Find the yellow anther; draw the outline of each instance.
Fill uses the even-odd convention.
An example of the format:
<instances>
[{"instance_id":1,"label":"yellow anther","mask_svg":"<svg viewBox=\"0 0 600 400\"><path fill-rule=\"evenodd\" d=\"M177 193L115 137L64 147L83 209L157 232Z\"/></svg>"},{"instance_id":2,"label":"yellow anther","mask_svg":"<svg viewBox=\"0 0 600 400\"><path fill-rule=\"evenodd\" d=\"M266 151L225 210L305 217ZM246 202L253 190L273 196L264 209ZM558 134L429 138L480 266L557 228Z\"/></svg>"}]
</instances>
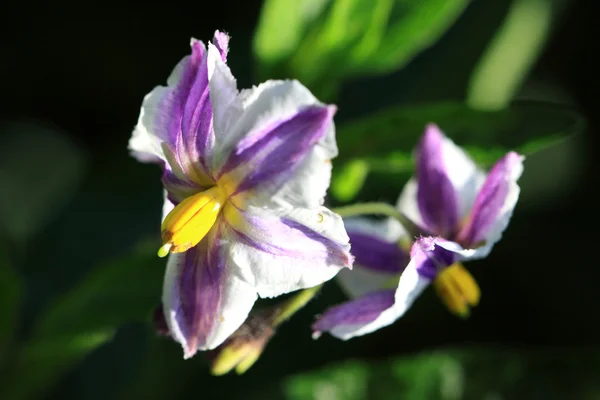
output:
<instances>
[{"instance_id":1,"label":"yellow anther","mask_svg":"<svg viewBox=\"0 0 600 400\"><path fill-rule=\"evenodd\" d=\"M243 374L253 366L260 357L261 353L262 353L262 349L253 349L248 352L245 358L241 360L235 368L235 372L239 375Z\"/></svg>"},{"instance_id":2,"label":"yellow anther","mask_svg":"<svg viewBox=\"0 0 600 400\"><path fill-rule=\"evenodd\" d=\"M451 312L461 317L468 317L471 307L476 306L479 302L481 293L478 285L470 273L459 263L455 263L441 272L434 281L434 286L438 295L446 305Z\"/></svg>"},{"instance_id":3,"label":"yellow anther","mask_svg":"<svg viewBox=\"0 0 600 400\"><path fill-rule=\"evenodd\" d=\"M159 249L158 254L160 257L164 257L170 252L176 253L185 251L199 243L202 238L208 233L214 224L222 207L226 200L226 196L220 188L216 186L208 190L196 194L185 199L176 206L165 218L161 227L161 233L163 242L163 246Z\"/></svg>"},{"instance_id":4,"label":"yellow anther","mask_svg":"<svg viewBox=\"0 0 600 400\"><path fill-rule=\"evenodd\" d=\"M211 373L216 376L224 375L233 369L243 360L249 355L252 350L251 346L245 345L239 346L225 346L214 361L211 369Z\"/></svg>"}]
</instances>

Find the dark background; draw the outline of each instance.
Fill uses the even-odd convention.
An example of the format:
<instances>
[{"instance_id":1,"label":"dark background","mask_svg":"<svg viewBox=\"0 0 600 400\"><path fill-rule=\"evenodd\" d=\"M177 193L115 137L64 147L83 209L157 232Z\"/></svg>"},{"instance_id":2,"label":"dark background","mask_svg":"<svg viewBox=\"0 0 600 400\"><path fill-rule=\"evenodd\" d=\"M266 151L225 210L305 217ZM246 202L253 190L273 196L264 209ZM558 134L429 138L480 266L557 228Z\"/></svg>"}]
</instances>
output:
<instances>
[{"instance_id":1,"label":"dark background","mask_svg":"<svg viewBox=\"0 0 600 400\"><path fill-rule=\"evenodd\" d=\"M600 268L597 255L597 180L593 165L598 122L598 43L593 31L599 17L592 1L571 1L567 7L529 78L550 81L563 90L587 119L587 132L530 158L533 171L523 176L523 199L504 238L487 260L474 263L471 269L483 290L483 300L466 322L452 317L429 290L401 322L374 334L342 343L326 335L317 341L311 340L309 327L315 314L344 297L334 284L327 286L323 294L283 327L267 347L259 362L244 376L211 377L202 354L184 363L178 345L154 335L150 323L126 323L112 340L96 350L59 380L58 385L43 391L45 398L61 399L219 397L277 398L281 378L351 357L377 360L452 346L472 345L486 349L515 349L542 355L549 359L522 371L521 390L513 391L514 398L558 398L600 372L600 351L596 351L598 340ZM215 2L132 4L114 1L84 2L58 1L51 2L4 2L1 68L2 105L0 112L1 121L35 122L64 132L86 156L83 180L68 203L27 245L12 252L26 285L18 341L26 341L36 318L50 300L67 292L101 262L122 255L142 238L158 235L159 210L162 201L158 167L139 164L125 150L144 95L158 84L163 84L175 63L188 52L190 36L207 41L216 28L226 30L232 38L229 62L241 88L256 84L250 44L262 1L222 0ZM403 70L384 76L350 80L340 95L338 121L375 111L387 105L463 98L468 74L508 8L509 1L474 1L441 41L417 57ZM560 389L552 390L553 397L526 382L550 382ZM370 199L393 201L385 187ZM486 358L475 365L485 368L495 362ZM536 193L528 193L527 181L539 186ZM552 363L569 353L569 364ZM35 140L22 151L36 150ZM161 268L159 262L147 268Z\"/></svg>"}]
</instances>

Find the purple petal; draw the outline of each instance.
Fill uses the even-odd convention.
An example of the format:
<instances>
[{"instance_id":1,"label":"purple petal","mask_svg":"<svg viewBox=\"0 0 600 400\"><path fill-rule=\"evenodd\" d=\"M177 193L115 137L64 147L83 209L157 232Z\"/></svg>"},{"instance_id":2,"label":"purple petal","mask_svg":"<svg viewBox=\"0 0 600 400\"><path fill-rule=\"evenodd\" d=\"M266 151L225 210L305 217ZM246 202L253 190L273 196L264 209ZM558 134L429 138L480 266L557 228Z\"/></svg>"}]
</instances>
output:
<instances>
[{"instance_id":1,"label":"purple petal","mask_svg":"<svg viewBox=\"0 0 600 400\"><path fill-rule=\"evenodd\" d=\"M485 181L478 194L468 222L461 231L458 237L458 241L466 248L472 247L485 240L490 230L503 214L502 210L507 200L511 187L521 174L523 157L514 152L510 152L498 161L490 171Z\"/></svg>"},{"instance_id":2,"label":"purple petal","mask_svg":"<svg viewBox=\"0 0 600 400\"><path fill-rule=\"evenodd\" d=\"M335 106L309 106L286 119L275 122L249 133L245 138L239 141L227 160L219 175L230 174L237 183L236 193L243 192L254 188L262 184L281 185L292 175L296 168L304 159L317 142L323 138L327 132L336 111Z\"/></svg>"},{"instance_id":3,"label":"purple petal","mask_svg":"<svg viewBox=\"0 0 600 400\"><path fill-rule=\"evenodd\" d=\"M173 317L168 319L171 333L184 347L186 358L193 356L198 349L206 346L208 336L210 335L218 319L226 268L225 258L219 254L219 245L208 245L217 241L207 238L198 245L184 253L170 255L169 263L175 263L175 276L165 278L165 285L163 302L164 306L164 314Z\"/></svg>"},{"instance_id":4,"label":"purple petal","mask_svg":"<svg viewBox=\"0 0 600 400\"><path fill-rule=\"evenodd\" d=\"M450 242L444 239L437 237L421 237L414 242L411 248L411 262L419 275L432 281L437 275L439 271L451 265L456 261L458 257L455 253L444 248L440 244Z\"/></svg>"},{"instance_id":5,"label":"purple petal","mask_svg":"<svg viewBox=\"0 0 600 400\"><path fill-rule=\"evenodd\" d=\"M351 326L364 325L376 320L384 311L390 308L394 305L394 300L395 290L386 290L370 293L357 299L340 304L329 309L319 317L317 321L313 324L312 329L317 335L322 332L329 332L335 329L344 326Z\"/></svg>"},{"instance_id":6,"label":"purple petal","mask_svg":"<svg viewBox=\"0 0 600 400\"><path fill-rule=\"evenodd\" d=\"M396 274L402 271L408 262L409 256L395 243L384 240L382 238L362 232L358 232L348 231L351 245L351 252L355 258L355 263L367 269L380 272L392 274Z\"/></svg>"},{"instance_id":7,"label":"purple petal","mask_svg":"<svg viewBox=\"0 0 600 400\"><path fill-rule=\"evenodd\" d=\"M150 120L143 118L142 123L151 134L160 138L167 163L167 167L180 179L185 179L198 183L205 183L211 176L208 166L211 151L214 144L213 115L211 102L209 96L209 87L207 67L207 52L204 44L192 38L191 45L191 54L183 59L177 66L169 78L167 87L156 88L147 98L144 103L145 112ZM213 40L221 42L221 55L224 61L227 51L227 42L222 33L217 32Z\"/></svg>"},{"instance_id":8,"label":"purple petal","mask_svg":"<svg viewBox=\"0 0 600 400\"><path fill-rule=\"evenodd\" d=\"M419 211L427 228L436 234L445 237L451 237L457 225L459 214L456 192L448 176L447 166L444 162L444 154L443 150L444 136L437 126L430 123L427 127L418 149L417 160L417 178L418 182L417 199Z\"/></svg>"},{"instance_id":9,"label":"purple petal","mask_svg":"<svg viewBox=\"0 0 600 400\"><path fill-rule=\"evenodd\" d=\"M229 36L225 33L217 30L214 34L212 42L218 50L221 55L223 61L225 62L228 53L229 43Z\"/></svg>"}]
</instances>

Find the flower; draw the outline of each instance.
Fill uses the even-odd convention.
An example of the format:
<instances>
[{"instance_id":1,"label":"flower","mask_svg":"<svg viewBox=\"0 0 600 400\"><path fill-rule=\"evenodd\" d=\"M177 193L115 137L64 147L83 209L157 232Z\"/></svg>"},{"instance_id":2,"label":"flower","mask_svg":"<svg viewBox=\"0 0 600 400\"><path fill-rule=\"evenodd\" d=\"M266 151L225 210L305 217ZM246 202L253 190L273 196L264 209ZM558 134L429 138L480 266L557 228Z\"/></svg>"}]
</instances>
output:
<instances>
[{"instance_id":1,"label":"flower","mask_svg":"<svg viewBox=\"0 0 600 400\"><path fill-rule=\"evenodd\" d=\"M422 291L432 282L439 295L453 313L463 316L469 315L469 307L478 304L480 292L476 282L460 262L486 257L501 237L508 224L519 196L517 181L523 170L523 157L511 151L495 164L486 176L465 153L441 132L437 126L429 124L417 150L416 177L408 181L396 205L399 211L421 229L423 235L414 242L408 254L407 233L395 219L377 223L362 219L351 220L346 223L356 261L356 268L339 274L340 281L347 292L356 299L329 309L312 325L316 337L326 331L339 338L346 339L371 332L392 323L403 315Z\"/></svg>"},{"instance_id":2,"label":"flower","mask_svg":"<svg viewBox=\"0 0 600 400\"><path fill-rule=\"evenodd\" d=\"M202 42L191 39L191 53L178 64L164 86L157 87L144 98L139 119L128 146L139 161L160 163L163 167L162 181L165 189L160 256L169 255L164 281L162 303L170 335L183 346L185 358L191 357L198 350L210 350L222 343L244 322L257 297L273 297L292 291L317 285L334 277L339 270L352 265L348 239L341 218L321 205L330 182L331 159L337 155L333 118L336 108L321 103L298 81L269 81L251 89L238 92L235 80L226 64L229 37L217 31L207 49Z\"/></svg>"}]
</instances>

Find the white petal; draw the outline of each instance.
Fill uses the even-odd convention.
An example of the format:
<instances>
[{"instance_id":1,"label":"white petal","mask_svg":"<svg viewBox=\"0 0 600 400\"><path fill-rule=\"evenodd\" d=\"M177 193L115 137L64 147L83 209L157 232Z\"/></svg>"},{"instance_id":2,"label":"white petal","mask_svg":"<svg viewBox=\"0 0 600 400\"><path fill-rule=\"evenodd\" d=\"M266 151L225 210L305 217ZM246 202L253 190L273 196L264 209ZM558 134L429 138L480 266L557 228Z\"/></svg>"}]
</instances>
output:
<instances>
[{"instance_id":1,"label":"white petal","mask_svg":"<svg viewBox=\"0 0 600 400\"><path fill-rule=\"evenodd\" d=\"M404 228L395 218L388 218L379 221L366 218L347 218L343 220L347 231L363 233L375 236L390 242L396 242L408 235L407 231Z\"/></svg>"},{"instance_id":2,"label":"white petal","mask_svg":"<svg viewBox=\"0 0 600 400\"><path fill-rule=\"evenodd\" d=\"M183 346L185 359L193 356L197 350L211 350L223 343L246 319L257 297L256 291L245 281L241 279L238 268L229 256L230 234L226 225L221 225L220 234L210 236L198 245L184 253L171 254L168 259L163 288L163 295L162 299L165 319L173 338ZM193 302L198 301L198 294L203 285L211 285L212 278L218 287L213 287L218 295L213 298L214 303L204 303L203 308L211 314L184 315L183 302ZM224 257L222 270L207 270L207 265L194 262L186 266L186 256L190 256L191 252L198 252L206 254L212 246L218 246L219 257ZM208 281L182 281L194 275L183 276L185 268L199 269L199 274L206 274ZM194 330L192 324L195 318L203 318L211 321L209 331L201 332ZM188 285L187 292L180 286L184 282Z\"/></svg>"},{"instance_id":3,"label":"white petal","mask_svg":"<svg viewBox=\"0 0 600 400\"><path fill-rule=\"evenodd\" d=\"M227 205L224 211L226 220L239 235L237 240L231 246L231 257L240 270L240 277L254 287L261 297L273 297L296 290L315 286L331 279L342 269L351 265L348 240L341 218L324 207L314 209L270 210L251 207L242 213L232 205Z\"/></svg>"},{"instance_id":4,"label":"white petal","mask_svg":"<svg viewBox=\"0 0 600 400\"><path fill-rule=\"evenodd\" d=\"M181 79L185 66L189 61L190 55L182 58L174 68L169 76L167 80L167 87L163 86L157 86L149 93L144 97L141 108L137 124L132 134L128 146L134 156L141 162L156 162L160 160L167 161L161 146L161 142L167 142L168 138L164 136L168 131L166 125L161 125L161 122L168 123L167 115L161 119L160 115L164 114L164 110L169 108L167 104L162 104L167 96L173 89ZM203 47L203 43L192 38L192 44L197 43Z\"/></svg>"},{"instance_id":5,"label":"white petal","mask_svg":"<svg viewBox=\"0 0 600 400\"><path fill-rule=\"evenodd\" d=\"M209 43L208 50L207 64L210 93L210 97L213 110L213 125L215 132L215 151L213 164L216 165L223 161L224 156L222 153L224 148L230 148L237 138L231 136L231 128L240 117L243 111L243 103L238 93L236 81L227 65L223 60L219 50L211 43Z\"/></svg>"},{"instance_id":6,"label":"white petal","mask_svg":"<svg viewBox=\"0 0 600 400\"><path fill-rule=\"evenodd\" d=\"M175 206L168 198L168 193L165 189L163 192L164 203L163 201L162 215L161 222L164 221L165 217L173 210Z\"/></svg>"},{"instance_id":7,"label":"white petal","mask_svg":"<svg viewBox=\"0 0 600 400\"><path fill-rule=\"evenodd\" d=\"M509 172L509 189L501 209L494 223L489 230L485 237L485 245L472 250L472 253L465 249L465 253L460 253L464 260L480 259L488 256L494 246L501 238L504 231L507 227L509 223L520 194L520 188L517 182L522 174L524 157L516 154L513 159L512 167Z\"/></svg>"},{"instance_id":8,"label":"white petal","mask_svg":"<svg viewBox=\"0 0 600 400\"><path fill-rule=\"evenodd\" d=\"M343 340L347 340L354 337L364 335L390 325L404 315L411 306L415 300L425 289L430 284L429 280L419 275L415 267L411 262L401 277L395 295L395 302L392 307L384 311L373 321L365 324L355 325L340 325L333 328L330 332L333 336L337 337Z\"/></svg>"},{"instance_id":9,"label":"white petal","mask_svg":"<svg viewBox=\"0 0 600 400\"><path fill-rule=\"evenodd\" d=\"M166 161L166 158L160 144L167 139L159 136L164 130L155 128L156 113L160 102L166 95L169 89L165 87L157 86L148 94L144 97L138 121L130 139L128 146L133 155L141 162L157 162L161 160Z\"/></svg>"}]
</instances>

